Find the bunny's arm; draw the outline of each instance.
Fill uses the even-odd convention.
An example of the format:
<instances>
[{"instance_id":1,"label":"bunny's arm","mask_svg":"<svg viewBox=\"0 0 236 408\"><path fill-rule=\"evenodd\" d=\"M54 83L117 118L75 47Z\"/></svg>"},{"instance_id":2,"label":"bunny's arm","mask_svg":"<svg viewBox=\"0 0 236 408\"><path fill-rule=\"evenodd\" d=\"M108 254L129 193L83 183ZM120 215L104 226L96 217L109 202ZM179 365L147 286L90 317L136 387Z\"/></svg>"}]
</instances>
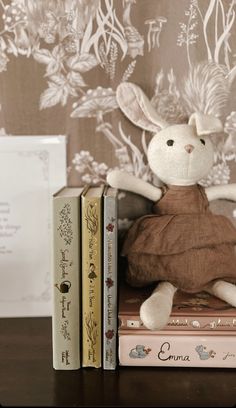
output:
<instances>
[{"instance_id":1,"label":"bunny's arm","mask_svg":"<svg viewBox=\"0 0 236 408\"><path fill-rule=\"evenodd\" d=\"M223 185L217 186L212 186L205 189L205 192L207 196L209 202L218 199L224 199L229 200L236 201L236 183L234 183L232 184Z\"/></svg>"},{"instance_id":2,"label":"bunny's arm","mask_svg":"<svg viewBox=\"0 0 236 408\"><path fill-rule=\"evenodd\" d=\"M112 187L120 189L125 190L139 194L147 198L152 201L156 202L160 199L162 195L162 191L160 188L152 186L152 185L134 176L123 171L118 170L114 170L109 173L107 177L107 181Z\"/></svg>"}]
</instances>

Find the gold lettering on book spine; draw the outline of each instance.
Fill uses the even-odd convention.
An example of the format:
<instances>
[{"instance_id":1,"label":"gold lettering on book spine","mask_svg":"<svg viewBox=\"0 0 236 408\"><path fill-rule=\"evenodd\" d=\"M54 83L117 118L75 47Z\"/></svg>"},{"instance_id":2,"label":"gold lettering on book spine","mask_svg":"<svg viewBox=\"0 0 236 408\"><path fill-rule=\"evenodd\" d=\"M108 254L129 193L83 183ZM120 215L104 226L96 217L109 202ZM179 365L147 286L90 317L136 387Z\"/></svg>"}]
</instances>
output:
<instances>
[{"instance_id":1,"label":"gold lettering on book spine","mask_svg":"<svg viewBox=\"0 0 236 408\"><path fill-rule=\"evenodd\" d=\"M98 367L101 363L101 333L101 321L100 317L101 313L101 266L100 241L101 227L100 229L101 220L99 200L95 199L91 200L85 198L84 206L83 229L84 227L83 264L83 306L84 310L83 315L83 366L93 366Z\"/></svg>"}]
</instances>

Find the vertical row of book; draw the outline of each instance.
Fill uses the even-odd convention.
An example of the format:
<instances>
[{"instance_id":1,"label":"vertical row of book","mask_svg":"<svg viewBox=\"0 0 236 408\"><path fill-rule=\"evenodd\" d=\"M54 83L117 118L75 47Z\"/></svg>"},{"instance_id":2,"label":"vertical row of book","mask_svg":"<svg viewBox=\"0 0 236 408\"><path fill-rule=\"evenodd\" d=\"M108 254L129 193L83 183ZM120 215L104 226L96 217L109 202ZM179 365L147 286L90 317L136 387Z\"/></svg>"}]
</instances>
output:
<instances>
[{"instance_id":1,"label":"vertical row of book","mask_svg":"<svg viewBox=\"0 0 236 408\"><path fill-rule=\"evenodd\" d=\"M115 369L117 362L117 190L104 185L96 187L64 188L53 196L53 234L52 245L53 259L52 270L53 290L52 337L53 351L53 368L62 370L78 369L82 367L91 367L109 369Z\"/></svg>"}]
</instances>

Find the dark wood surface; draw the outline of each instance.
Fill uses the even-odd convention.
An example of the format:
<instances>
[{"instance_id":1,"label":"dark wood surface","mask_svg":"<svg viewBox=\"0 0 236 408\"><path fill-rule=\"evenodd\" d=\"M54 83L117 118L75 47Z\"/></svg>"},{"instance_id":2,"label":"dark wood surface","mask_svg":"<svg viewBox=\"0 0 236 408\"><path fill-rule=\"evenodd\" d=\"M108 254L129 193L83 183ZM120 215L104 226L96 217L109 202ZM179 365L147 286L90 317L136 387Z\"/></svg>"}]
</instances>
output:
<instances>
[{"instance_id":1,"label":"dark wood surface","mask_svg":"<svg viewBox=\"0 0 236 408\"><path fill-rule=\"evenodd\" d=\"M218 369L142 368L120 367L115 371L105 371L98 369L82 369L75 371L54 371L52 365L51 318L33 318L17 319L0 319L0 405L5 406L79 406L83 407L108 406L130 407L134 406L149 407L183 407L192 406L199 407L203 406L212 407L231 407L236 406L236 370L230 369Z\"/></svg>"}]
</instances>

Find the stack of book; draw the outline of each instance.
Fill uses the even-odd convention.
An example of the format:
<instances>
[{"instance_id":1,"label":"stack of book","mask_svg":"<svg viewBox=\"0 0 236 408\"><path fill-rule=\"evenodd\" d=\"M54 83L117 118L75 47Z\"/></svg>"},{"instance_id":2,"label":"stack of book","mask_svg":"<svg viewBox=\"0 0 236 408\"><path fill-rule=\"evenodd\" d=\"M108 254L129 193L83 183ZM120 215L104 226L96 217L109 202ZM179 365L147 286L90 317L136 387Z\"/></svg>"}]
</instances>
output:
<instances>
[{"instance_id":1,"label":"stack of book","mask_svg":"<svg viewBox=\"0 0 236 408\"><path fill-rule=\"evenodd\" d=\"M58 369L77 369L81 367L92 367L108 369L115 369L117 361L117 190L106 186L95 187L87 186L78 188L64 188L53 196L53 237L52 241L53 263L52 267L53 275L53 311L52 315L53 353L53 368Z\"/></svg>"},{"instance_id":2,"label":"stack of book","mask_svg":"<svg viewBox=\"0 0 236 408\"><path fill-rule=\"evenodd\" d=\"M193 295L177 291L174 298L172 313L165 328L160 331L149 331L142 323L139 316L139 310L142 303L151 293L153 287L142 289L132 288L122 282L120 289L118 314L119 320L119 365L138 366L174 366L197 367L236 367L236 309L217 298L204 292Z\"/></svg>"}]
</instances>

